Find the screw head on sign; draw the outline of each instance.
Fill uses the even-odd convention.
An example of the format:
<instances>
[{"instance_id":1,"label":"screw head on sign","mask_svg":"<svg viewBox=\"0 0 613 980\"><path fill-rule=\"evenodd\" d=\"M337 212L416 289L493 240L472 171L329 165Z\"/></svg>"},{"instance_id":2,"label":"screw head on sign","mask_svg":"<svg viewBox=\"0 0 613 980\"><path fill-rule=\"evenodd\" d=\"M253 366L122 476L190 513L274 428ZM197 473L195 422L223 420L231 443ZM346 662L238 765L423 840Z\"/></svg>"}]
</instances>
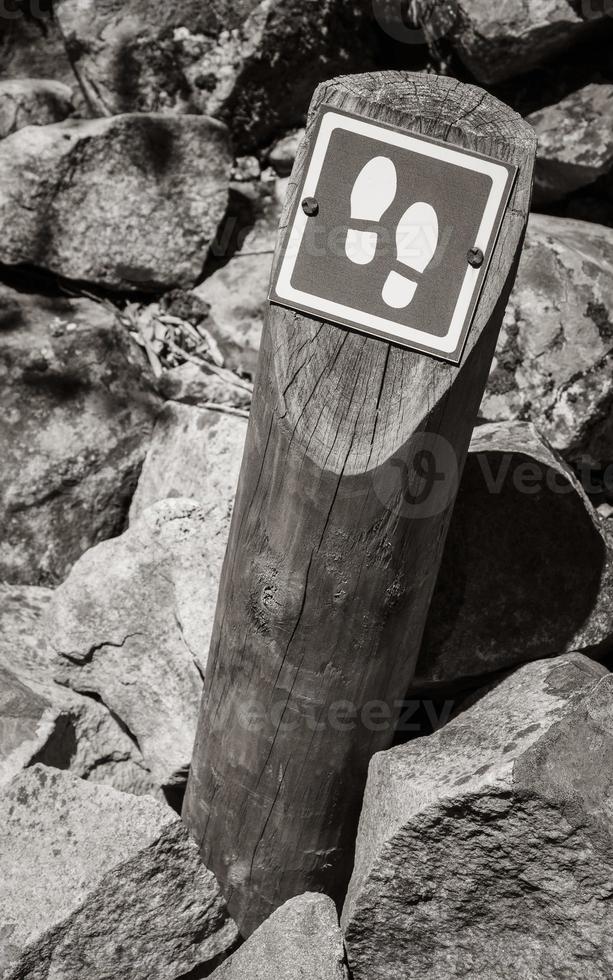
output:
<instances>
[{"instance_id":1,"label":"screw head on sign","mask_svg":"<svg viewBox=\"0 0 613 980\"><path fill-rule=\"evenodd\" d=\"M475 268L479 268L483 264L484 260L484 254L482 250L476 247L471 247L468 252L467 258L470 265Z\"/></svg>"},{"instance_id":2,"label":"screw head on sign","mask_svg":"<svg viewBox=\"0 0 613 980\"><path fill-rule=\"evenodd\" d=\"M302 202L302 208L305 214L310 217L318 214L319 208L319 204L317 200L313 197L306 197Z\"/></svg>"}]
</instances>

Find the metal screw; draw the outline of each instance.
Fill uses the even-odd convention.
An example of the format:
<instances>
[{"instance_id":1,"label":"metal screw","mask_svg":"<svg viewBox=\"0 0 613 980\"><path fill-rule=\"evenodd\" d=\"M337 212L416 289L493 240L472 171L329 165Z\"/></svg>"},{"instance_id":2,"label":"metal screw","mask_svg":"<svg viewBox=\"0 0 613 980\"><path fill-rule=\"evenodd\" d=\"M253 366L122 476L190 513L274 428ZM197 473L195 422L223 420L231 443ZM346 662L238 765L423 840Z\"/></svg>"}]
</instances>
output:
<instances>
[{"instance_id":1,"label":"metal screw","mask_svg":"<svg viewBox=\"0 0 613 980\"><path fill-rule=\"evenodd\" d=\"M479 268L483 264L484 260L484 254L482 250L476 247L471 247L468 252L467 256L468 262L471 266L475 268Z\"/></svg>"},{"instance_id":2,"label":"metal screw","mask_svg":"<svg viewBox=\"0 0 613 980\"><path fill-rule=\"evenodd\" d=\"M310 217L318 214L319 210L319 204L317 200L313 197L306 197L302 202L302 208L305 214Z\"/></svg>"}]
</instances>

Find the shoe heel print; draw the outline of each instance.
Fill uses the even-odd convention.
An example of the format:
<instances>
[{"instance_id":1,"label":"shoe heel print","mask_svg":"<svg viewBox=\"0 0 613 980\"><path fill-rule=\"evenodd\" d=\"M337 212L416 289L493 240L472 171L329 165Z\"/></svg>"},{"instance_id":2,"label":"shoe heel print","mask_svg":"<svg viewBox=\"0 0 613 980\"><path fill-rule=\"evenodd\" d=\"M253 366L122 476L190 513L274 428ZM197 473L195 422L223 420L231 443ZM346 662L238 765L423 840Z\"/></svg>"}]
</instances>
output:
<instances>
[{"instance_id":1,"label":"shoe heel print","mask_svg":"<svg viewBox=\"0 0 613 980\"><path fill-rule=\"evenodd\" d=\"M397 188L397 176L395 166L389 158L377 156L366 163L356 178L351 194L351 220L378 222L394 200ZM350 227L347 232L345 244L345 254L353 264L366 265L372 261L376 252L378 237L376 232Z\"/></svg>"},{"instance_id":2,"label":"shoe heel print","mask_svg":"<svg viewBox=\"0 0 613 980\"><path fill-rule=\"evenodd\" d=\"M439 231L437 214L432 206L423 202L417 202L407 209L401 219L396 232L396 240L397 260L409 270L413 269L419 273L423 273L435 254L438 243ZM406 308L413 300L417 287L417 281L392 269L388 275L382 290L382 297L387 306L397 309Z\"/></svg>"}]
</instances>

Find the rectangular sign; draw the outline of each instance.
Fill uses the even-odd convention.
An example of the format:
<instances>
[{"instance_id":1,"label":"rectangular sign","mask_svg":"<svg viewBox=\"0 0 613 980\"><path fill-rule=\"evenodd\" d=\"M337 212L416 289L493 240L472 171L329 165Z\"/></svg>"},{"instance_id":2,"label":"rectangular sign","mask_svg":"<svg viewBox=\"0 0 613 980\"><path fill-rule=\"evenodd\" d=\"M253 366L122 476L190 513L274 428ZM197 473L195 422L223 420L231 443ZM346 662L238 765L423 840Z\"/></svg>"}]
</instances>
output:
<instances>
[{"instance_id":1,"label":"rectangular sign","mask_svg":"<svg viewBox=\"0 0 613 980\"><path fill-rule=\"evenodd\" d=\"M281 256L269 295L271 301L455 363L459 363L518 168L498 160L323 105L283 244Z\"/></svg>"}]
</instances>

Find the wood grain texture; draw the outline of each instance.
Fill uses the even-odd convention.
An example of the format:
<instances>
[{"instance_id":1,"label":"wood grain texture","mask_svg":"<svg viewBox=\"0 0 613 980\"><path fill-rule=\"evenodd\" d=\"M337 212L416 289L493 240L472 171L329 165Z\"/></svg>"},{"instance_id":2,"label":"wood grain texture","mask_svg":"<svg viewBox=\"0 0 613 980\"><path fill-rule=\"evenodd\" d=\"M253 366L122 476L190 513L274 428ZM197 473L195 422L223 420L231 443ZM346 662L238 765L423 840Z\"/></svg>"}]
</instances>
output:
<instances>
[{"instance_id":1,"label":"wood grain texture","mask_svg":"<svg viewBox=\"0 0 613 980\"><path fill-rule=\"evenodd\" d=\"M321 85L314 95L305 139L295 164L283 222L287 220L321 102L517 164L519 174L460 366L455 366L273 305L263 335L250 424L221 585L194 758L183 813L200 846L204 863L214 871L242 932L247 935L283 901L306 890L322 890L341 900L351 871L354 840L369 758L392 741L395 716L413 673L453 503L454 480L452 466L421 517L406 511L404 491L417 493L421 485L414 467L421 432L442 437L462 466L521 250L530 199L535 146L534 132L512 111L478 88L437 76L389 72L343 77ZM349 702L358 713L373 700L390 706L388 720L366 724L338 702ZM407 474L408 488L398 483L398 466Z\"/></svg>"}]
</instances>

